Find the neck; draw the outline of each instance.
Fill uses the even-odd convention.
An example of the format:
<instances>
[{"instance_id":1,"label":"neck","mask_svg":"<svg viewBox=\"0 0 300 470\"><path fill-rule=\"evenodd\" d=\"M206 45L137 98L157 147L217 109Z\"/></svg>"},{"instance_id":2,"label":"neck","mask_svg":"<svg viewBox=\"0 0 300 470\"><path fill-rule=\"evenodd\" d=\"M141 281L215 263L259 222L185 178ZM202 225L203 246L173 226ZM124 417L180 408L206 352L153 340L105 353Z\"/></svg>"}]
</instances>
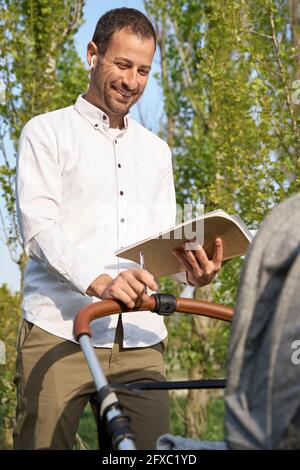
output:
<instances>
[{"instance_id":1,"label":"neck","mask_svg":"<svg viewBox=\"0 0 300 470\"><path fill-rule=\"evenodd\" d=\"M106 109L105 108L98 98L89 90L88 91L83 97L85 99L90 103L98 108L103 112L109 117L110 127L113 128L117 128L122 129L124 126L124 116L117 115L110 112Z\"/></svg>"}]
</instances>

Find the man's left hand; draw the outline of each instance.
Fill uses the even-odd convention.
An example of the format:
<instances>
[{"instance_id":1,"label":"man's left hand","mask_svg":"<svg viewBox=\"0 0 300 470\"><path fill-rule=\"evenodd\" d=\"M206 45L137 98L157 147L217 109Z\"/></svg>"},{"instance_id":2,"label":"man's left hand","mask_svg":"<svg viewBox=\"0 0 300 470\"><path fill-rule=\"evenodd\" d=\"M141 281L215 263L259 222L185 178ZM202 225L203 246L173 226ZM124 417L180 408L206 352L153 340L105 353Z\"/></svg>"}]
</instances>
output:
<instances>
[{"instance_id":1,"label":"man's left hand","mask_svg":"<svg viewBox=\"0 0 300 470\"><path fill-rule=\"evenodd\" d=\"M173 253L182 264L186 270L188 282L195 286L200 287L210 283L219 271L221 267L223 254L223 244L221 238L216 238L215 243L214 251L211 259L208 258L205 251L201 245L194 242L189 242L185 242L180 249L173 250ZM193 249L190 248L190 243L194 243Z\"/></svg>"}]
</instances>

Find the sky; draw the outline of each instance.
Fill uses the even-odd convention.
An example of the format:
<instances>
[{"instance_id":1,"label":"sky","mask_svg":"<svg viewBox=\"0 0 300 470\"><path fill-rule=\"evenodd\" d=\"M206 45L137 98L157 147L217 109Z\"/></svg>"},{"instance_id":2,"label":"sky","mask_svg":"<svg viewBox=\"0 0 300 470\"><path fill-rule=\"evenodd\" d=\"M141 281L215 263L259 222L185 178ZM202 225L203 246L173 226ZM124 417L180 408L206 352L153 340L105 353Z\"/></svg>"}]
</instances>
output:
<instances>
[{"instance_id":1,"label":"sky","mask_svg":"<svg viewBox=\"0 0 300 470\"><path fill-rule=\"evenodd\" d=\"M75 44L78 52L83 61L88 67L86 59L86 48L87 44L92 38L97 21L105 12L111 9L125 6L135 8L144 12L143 0L126 1L108 0L87 0L84 9L84 23L80 28L75 37ZM159 61L156 53L156 55L153 62L148 84L143 96L140 101L142 114L147 127L157 133L159 125L163 110L162 92L153 74L159 70ZM3 241L3 237L1 232L0 237L0 285L5 282L12 291L19 290L20 280L19 270L16 264L11 261L8 250ZM134 118L140 120L136 104L131 111ZM8 149L11 150L12 146L8 143ZM0 203L3 208L3 200Z\"/></svg>"}]
</instances>

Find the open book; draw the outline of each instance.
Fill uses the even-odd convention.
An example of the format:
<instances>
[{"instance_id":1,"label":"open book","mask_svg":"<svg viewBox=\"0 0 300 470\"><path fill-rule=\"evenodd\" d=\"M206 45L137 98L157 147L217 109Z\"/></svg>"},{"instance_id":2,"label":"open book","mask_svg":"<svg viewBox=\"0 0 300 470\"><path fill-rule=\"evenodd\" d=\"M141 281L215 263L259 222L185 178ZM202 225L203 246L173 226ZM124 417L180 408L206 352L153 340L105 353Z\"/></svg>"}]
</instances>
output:
<instances>
[{"instance_id":1,"label":"open book","mask_svg":"<svg viewBox=\"0 0 300 470\"><path fill-rule=\"evenodd\" d=\"M223 261L236 257L244 255L253 237L239 216L228 214L222 210L217 210L202 215L178 225L170 229L131 245L115 251L116 256L140 263L140 252L144 254L145 268L155 276L170 275L186 270L174 255L171 251L175 248L180 248L185 241L196 239L204 248L208 257L211 258L214 247L215 238L219 236L223 241ZM191 249L193 248L193 244L191 244Z\"/></svg>"}]
</instances>

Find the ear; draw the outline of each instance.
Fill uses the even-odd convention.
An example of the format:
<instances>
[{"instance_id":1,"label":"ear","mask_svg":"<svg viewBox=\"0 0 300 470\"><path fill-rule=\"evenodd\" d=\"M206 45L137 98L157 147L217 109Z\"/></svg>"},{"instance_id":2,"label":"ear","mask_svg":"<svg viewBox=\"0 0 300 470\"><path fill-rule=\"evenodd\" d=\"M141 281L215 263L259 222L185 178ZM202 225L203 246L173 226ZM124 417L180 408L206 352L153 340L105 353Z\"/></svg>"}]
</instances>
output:
<instances>
[{"instance_id":1,"label":"ear","mask_svg":"<svg viewBox=\"0 0 300 470\"><path fill-rule=\"evenodd\" d=\"M91 68L92 70L95 66L95 60L97 60L97 52L98 52L96 44L92 41L90 41L87 46L87 61Z\"/></svg>"}]
</instances>

